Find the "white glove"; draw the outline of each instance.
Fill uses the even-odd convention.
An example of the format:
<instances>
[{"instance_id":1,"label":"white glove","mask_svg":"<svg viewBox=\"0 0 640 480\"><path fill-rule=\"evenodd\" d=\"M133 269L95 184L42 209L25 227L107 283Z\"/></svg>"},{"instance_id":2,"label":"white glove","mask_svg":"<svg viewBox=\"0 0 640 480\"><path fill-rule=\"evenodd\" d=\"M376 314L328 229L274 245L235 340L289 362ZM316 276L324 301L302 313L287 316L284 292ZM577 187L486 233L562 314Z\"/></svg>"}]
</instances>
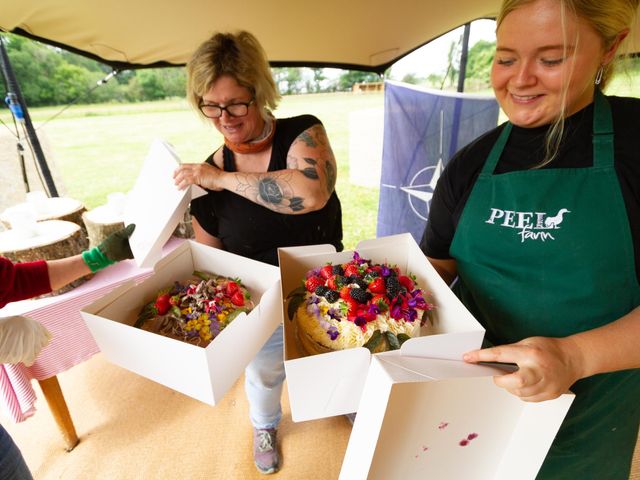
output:
<instances>
[{"instance_id":1,"label":"white glove","mask_svg":"<svg viewBox=\"0 0 640 480\"><path fill-rule=\"evenodd\" d=\"M48 344L52 337L45 327L38 322L30 318L22 316L13 316L9 317L0 318L0 363L4 363L13 364L22 362L26 366L32 366L42 348Z\"/></svg>"}]
</instances>

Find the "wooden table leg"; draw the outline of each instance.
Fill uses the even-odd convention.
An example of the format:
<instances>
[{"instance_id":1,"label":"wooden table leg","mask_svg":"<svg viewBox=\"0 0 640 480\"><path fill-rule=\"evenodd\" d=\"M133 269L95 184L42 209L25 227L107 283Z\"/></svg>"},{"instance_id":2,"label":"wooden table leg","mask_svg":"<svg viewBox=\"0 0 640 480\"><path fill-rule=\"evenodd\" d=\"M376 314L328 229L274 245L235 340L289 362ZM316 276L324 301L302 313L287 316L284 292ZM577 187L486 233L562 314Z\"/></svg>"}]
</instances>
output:
<instances>
[{"instance_id":1,"label":"wooden table leg","mask_svg":"<svg viewBox=\"0 0 640 480\"><path fill-rule=\"evenodd\" d=\"M63 436L66 446L66 450L71 451L79 442L78 437L59 383L56 376L38 381L53 416Z\"/></svg>"}]
</instances>

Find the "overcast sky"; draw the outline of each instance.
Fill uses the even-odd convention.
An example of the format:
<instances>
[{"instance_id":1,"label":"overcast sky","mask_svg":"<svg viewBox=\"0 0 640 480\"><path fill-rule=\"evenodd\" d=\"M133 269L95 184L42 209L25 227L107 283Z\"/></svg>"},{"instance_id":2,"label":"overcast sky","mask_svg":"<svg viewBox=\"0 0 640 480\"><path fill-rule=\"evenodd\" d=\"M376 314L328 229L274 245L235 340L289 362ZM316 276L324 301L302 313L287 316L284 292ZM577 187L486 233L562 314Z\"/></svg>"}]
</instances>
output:
<instances>
[{"instance_id":1,"label":"overcast sky","mask_svg":"<svg viewBox=\"0 0 640 480\"><path fill-rule=\"evenodd\" d=\"M431 42L403 58L393 65L391 73L394 78L400 79L405 75L409 73L413 73L420 77L425 77L432 73L442 74L447 69L447 57L451 42L458 42L463 33L463 26ZM469 47L473 46L477 41L482 40L495 41L495 22L492 20L479 20L472 23L470 32Z\"/></svg>"}]
</instances>

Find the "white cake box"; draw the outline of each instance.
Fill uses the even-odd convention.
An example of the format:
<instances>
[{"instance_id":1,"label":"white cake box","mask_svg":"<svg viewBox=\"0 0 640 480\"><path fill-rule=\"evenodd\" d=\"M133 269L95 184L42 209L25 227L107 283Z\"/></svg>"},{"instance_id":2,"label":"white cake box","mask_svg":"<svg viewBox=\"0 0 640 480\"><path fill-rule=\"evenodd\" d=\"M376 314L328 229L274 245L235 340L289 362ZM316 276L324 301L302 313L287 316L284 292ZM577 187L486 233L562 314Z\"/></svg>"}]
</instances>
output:
<instances>
[{"instance_id":1,"label":"white cake box","mask_svg":"<svg viewBox=\"0 0 640 480\"><path fill-rule=\"evenodd\" d=\"M535 478L554 438L574 398L573 394L565 394L556 399L537 403L525 402L494 384L492 376L504 372L492 367L468 364L459 361L406 357L396 352L380 353L372 359L357 415L347 448L340 475L340 480L389 479L415 480L422 479L526 480Z\"/></svg>"},{"instance_id":2,"label":"white cake box","mask_svg":"<svg viewBox=\"0 0 640 480\"><path fill-rule=\"evenodd\" d=\"M469 312L433 268L409 233L361 241L355 249L363 258L371 259L375 263L386 263L398 266L402 272L414 274L418 284L437 307L430 313L431 322L425 323L421 330L421 336L407 341L402 345L402 354L459 360L464 352L481 347L484 329ZM296 339L294 323L285 316L284 322L285 342L284 356L288 390L293 421L303 421L350 413L357 410L372 355L369 350L363 347L328 353L308 356L301 350ZM283 303L290 291L300 286L308 270L329 263L345 263L353 259L353 251L336 252L332 245L317 245L306 247L279 248L279 256Z\"/></svg>"},{"instance_id":3,"label":"white cake box","mask_svg":"<svg viewBox=\"0 0 640 480\"><path fill-rule=\"evenodd\" d=\"M153 266L154 274L139 284L131 282L124 284L82 310L82 316L101 351L110 362L211 405L215 405L241 375L244 369L270 336L282 319L278 268L187 240L162 258L162 248L181 219L194 192L189 189L180 192L173 186L172 173L177 165L175 153L165 143L154 143L133 191L129 195L125 215L125 224L136 223L136 228L130 242L138 265L145 267ZM178 280L189 278L195 269L221 275L240 278L251 294L255 307L249 314L241 313L205 348L186 343L133 327L138 315L144 304L154 299L158 291Z\"/></svg>"}]
</instances>

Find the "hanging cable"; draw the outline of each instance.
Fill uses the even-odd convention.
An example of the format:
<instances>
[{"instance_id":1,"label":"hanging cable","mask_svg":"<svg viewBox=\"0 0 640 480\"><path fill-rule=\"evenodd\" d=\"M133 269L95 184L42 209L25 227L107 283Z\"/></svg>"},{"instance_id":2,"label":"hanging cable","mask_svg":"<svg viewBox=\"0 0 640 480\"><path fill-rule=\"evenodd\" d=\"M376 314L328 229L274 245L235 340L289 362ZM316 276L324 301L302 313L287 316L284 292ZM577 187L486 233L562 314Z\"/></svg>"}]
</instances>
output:
<instances>
[{"instance_id":1,"label":"hanging cable","mask_svg":"<svg viewBox=\"0 0 640 480\"><path fill-rule=\"evenodd\" d=\"M30 192L30 187L24 157L24 147L20 136L19 123L24 128L25 120L23 111L14 92L8 92L5 99L5 102L12 114L12 118L14 123L15 133L11 132L15 137L17 141L16 146L19 159L19 163L26 194ZM5 124L10 131L9 127ZM26 131L25 133L25 139L26 137Z\"/></svg>"},{"instance_id":2,"label":"hanging cable","mask_svg":"<svg viewBox=\"0 0 640 480\"><path fill-rule=\"evenodd\" d=\"M97 88L106 83L120 72L117 70L113 70L106 76L102 79L96 82L96 85L87 91L80 95L78 95L70 102L66 105L58 112L54 115L39 125L36 129L36 131L38 130L51 121L56 118L63 113L63 112L82 98L87 96L93 92Z\"/></svg>"}]
</instances>

